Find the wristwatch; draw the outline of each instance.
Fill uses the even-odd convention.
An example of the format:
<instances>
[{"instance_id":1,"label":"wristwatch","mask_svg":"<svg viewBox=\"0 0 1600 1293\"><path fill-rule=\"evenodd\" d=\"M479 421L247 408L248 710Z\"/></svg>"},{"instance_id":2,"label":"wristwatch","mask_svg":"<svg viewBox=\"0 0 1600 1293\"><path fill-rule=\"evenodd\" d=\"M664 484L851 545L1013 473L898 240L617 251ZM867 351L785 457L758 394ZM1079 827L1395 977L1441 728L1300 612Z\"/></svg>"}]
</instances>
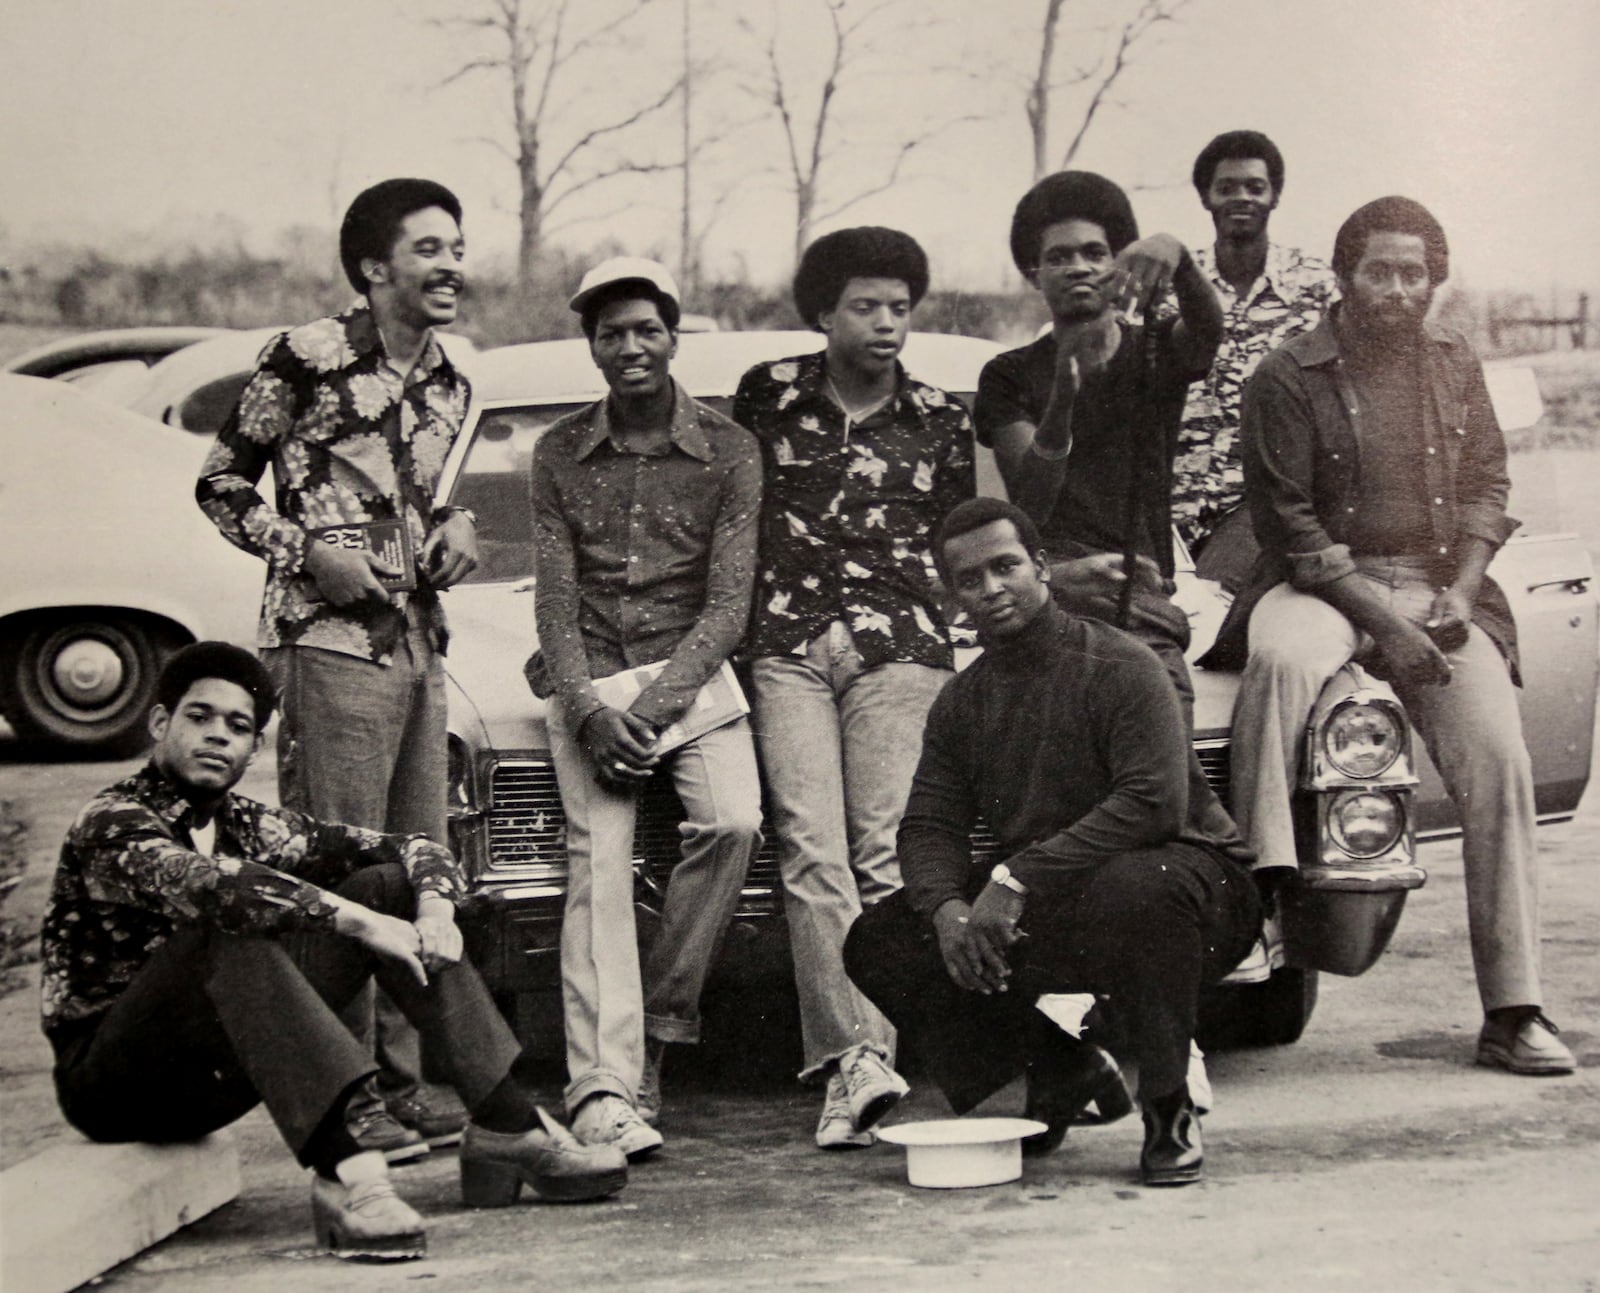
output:
<instances>
[{"instance_id":1,"label":"wristwatch","mask_svg":"<svg viewBox=\"0 0 1600 1293\"><path fill-rule=\"evenodd\" d=\"M990 878L993 883L1006 888L1021 896L1026 896L1028 890L1012 873L1003 862L995 866L991 872Z\"/></svg>"}]
</instances>

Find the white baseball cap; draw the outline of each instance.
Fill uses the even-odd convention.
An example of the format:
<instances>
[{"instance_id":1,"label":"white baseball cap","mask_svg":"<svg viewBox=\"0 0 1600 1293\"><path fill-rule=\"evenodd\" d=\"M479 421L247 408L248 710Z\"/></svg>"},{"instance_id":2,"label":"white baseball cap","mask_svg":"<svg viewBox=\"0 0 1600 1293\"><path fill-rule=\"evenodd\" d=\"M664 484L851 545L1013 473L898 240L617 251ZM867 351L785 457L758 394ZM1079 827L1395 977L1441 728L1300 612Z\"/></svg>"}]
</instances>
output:
<instances>
[{"instance_id":1,"label":"white baseball cap","mask_svg":"<svg viewBox=\"0 0 1600 1293\"><path fill-rule=\"evenodd\" d=\"M645 258L621 256L607 259L586 272L575 295L569 300L569 308L580 314L591 296L604 288L623 282L642 282L650 285L681 309L681 301L678 287L671 273L661 263Z\"/></svg>"}]
</instances>

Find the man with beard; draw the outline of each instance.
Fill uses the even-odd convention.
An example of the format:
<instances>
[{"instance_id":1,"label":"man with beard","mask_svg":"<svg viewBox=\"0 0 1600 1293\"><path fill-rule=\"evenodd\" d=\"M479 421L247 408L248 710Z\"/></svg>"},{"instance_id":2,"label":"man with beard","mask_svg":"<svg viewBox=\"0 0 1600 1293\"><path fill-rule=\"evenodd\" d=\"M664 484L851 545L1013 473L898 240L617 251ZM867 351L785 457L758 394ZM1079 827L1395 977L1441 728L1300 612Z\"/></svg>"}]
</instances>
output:
<instances>
[{"instance_id":1,"label":"man with beard","mask_svg":"<svg viewBox=\"0 0 1600 1293\"><path fill-rule=\"evenodd\" d=\"M1028 1114L1047 1123L1024 1152L1053 1150L1090 1099L1107 1119L1128 1112L1128 1096L1114 1062L1095 1045L1065 1033L1035 1006L1040 994L1092 993L1108 997L1138 1059L1145 1132L1140 1172L1146 1185L1183 1185L1203 1172L1199 1121L1186 1075L1200 989L1237 961L1256 934L1260 904L1236 839L1210 833L1203 808L1187 797L1189 736L1175 693L1152 651L1109 626L1070 614L1051 600L1052 572L1031 519L1012 503L982 497L962 504L945 517L934 543L945 581L978 630L985 654L943 688L932 709L897 845L906 887L862 915L850 933L844 954L850 975L913 1045L957 1113L964 1113L1026 1071ZM980 817L993 829L1003 862L975 866L969 836Z\"/></svg>"},{"instance_id":2,"label":"man with beard","mask_svg":"<svg viewBox=\"0 0 1600 1293\"><path fill-rule=\"evenodd\" d=\"M1285 170L1281 153L1270 139L1257 131L1239 130L1220 134L1202 149L1193 166L1192 183L1215 227L1215 243L1194 249L1193 260L1222 302L1225 325L1222 340L1207 376L1189 387L1180 429L1173 488L1173 519L1191 548L1198 549L1243 502L1243 470L1238 441L1240 406L1244 384L1264 356L1286 340L1316 325L1336 292L1333 276L1326 263L1268 238L1268 223L1283 194Z\"/></svg>"},{"instance_id":3,"label":"man with beard","mask_svg":"<svg viewBox=\"0 0 1600 1293\"><path fill-rule=\"evenodd\" d=\"M318 1246L345 1259L396 1260L424 1255L422 1219L393 1192L383 1155L355 1138L354 1107L374 1064L334 1014L374 975L425 1036L472 1114L459 1159L463 1201L472 1208L513 1204L525 1183L539 1199L575 1201L610 1196L627 1182L626 1160L616 1149L584 1147L536 1104L522 1052L463 951L454 911L465 884L450 851L419 834L388 834L321 821L232 793L258 749L274 707L274 683L259 660L232 644L204 641L179 650L161 671L149 725L155 744L145 768L99 794L79 813L63 845L42 929L42 1025L55 1053L54 1081L64 1117L93 1141L171 1143L204 1137L263 1102L298 1161L313 1170L312 1211Z\"/></svg>"},{"instance_id":4,"label":"man with beard","mask_svg":"<svg viewBox=\"0 0 1600 1293\"><path fill-rule=\"evenodd\" d=\"M567 825L568 890L560 947L569 1079L565 1097L577 1137L641 1158L659 1149L660 1069L666 1045L700 1040L700 995L760 840L760 788L749 722L742 716L663 750L661 736L681 720L739 643L749 616L761 483L759 449L749 433L693 398L670 374L681 310L677 286L665 267L648 259L617 256L590 269L571 301L609 394L552 425L536 446L531 473L540 651L528 673L537 693L551 698L546 727ZM669 777L683 805L682 855L667 884L660 923L642 978L635 927L634 831L640 788L657 771ZM595 684L649 665L661 667L629 700Z\"/></svg>"},{"instance_id":5,"label":"man with beard","mask_svg":"<svg viewBox=\"0 0 1600 1293\"><path fill-rule=\"evenodd\" d=\"M1236 604L1224 633L1248 623L1249 652L1232 726L1234 812L1264 867L1294 867L1296 860L1290 802L1305 719L1327 678L1354 657L1391 680L1424 740L1460 815L1472 951L1485 1020L1477 1042L1477 1061L1521 1074L1567 1073L1575 1061L1541 1010L1534 790L1515 697L1516 629L1505 596L1484 571L1518 523L1506 516L1506 450L1478 361L1463 337L1426 319L1435 288L1448 276L1447 238L1432 214L1411 199L1387 196L1359 208L1338 231L1332 261L1343 299L1313 332L1295 338L1264 360L1247 388L1243 413L1246 492L1261 553L1252 587Z\"/></svg>"},{"instance_id":6,"label":"man with beard","mask_svg":"<svg viewBox=\"0 0 1600 1293\"><path fill-rule=\"evenodd\" d=\"M385 180L356 196L342 222L339 253L346 277L364 300L341 314L292 329L270 342L202 468L195 496L228 541L266 561L267 575L257 642L282 694L283 712L278 737L280 801L326 821L446 840L447 737L443 656L447 634L438 593L470 574L477 561L475 518L465 508L433 508L435 487L468 405L469 386L442 349L433 329L453 322L464 283L460 203L450 191L430 180ZM420 1086L417 1036L380 996L376 1047L381 1073L362 1110L361 1141L400 1162L460 1137L461 1111L431 1104ZM370 1034L372 1006L360 1000L350 1008L357 1033ZM256 486L270 465L275 479L276 507L263 500Z\"/></svg>"}]
</instances>

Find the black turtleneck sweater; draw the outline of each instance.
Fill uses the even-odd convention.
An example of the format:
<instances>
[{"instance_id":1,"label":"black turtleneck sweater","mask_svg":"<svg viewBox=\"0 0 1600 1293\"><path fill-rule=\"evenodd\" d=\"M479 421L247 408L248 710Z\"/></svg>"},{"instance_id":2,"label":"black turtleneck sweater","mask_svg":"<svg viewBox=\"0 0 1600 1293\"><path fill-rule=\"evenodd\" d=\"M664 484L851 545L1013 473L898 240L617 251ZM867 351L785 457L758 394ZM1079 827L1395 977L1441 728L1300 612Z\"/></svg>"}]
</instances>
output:
<instances>
[{"instance_id":1,"label":"black turtleneck sweater","mask_svg":"<svg viewBox=\"0 0 1600 1293\"><path fill-rule=\"evenodd\" d=\"M1012 871L1031 893L1047 898L1081 882L1082 873L1119 854L1176 841L1207 846L1246 871L1249 857L1215 799L1189 804L1189 746L1177 696L1160 660L1144 644L1107 625L1070 615L1051 602L1013 639L986 642L984 655L946 685L929 713L921 758L898 835L899 860L910 903L924 917L952 898L968 899L987 877L987 867L974 869L968 835L978 817L988 822Z\"/></svg>"}]
</instances>

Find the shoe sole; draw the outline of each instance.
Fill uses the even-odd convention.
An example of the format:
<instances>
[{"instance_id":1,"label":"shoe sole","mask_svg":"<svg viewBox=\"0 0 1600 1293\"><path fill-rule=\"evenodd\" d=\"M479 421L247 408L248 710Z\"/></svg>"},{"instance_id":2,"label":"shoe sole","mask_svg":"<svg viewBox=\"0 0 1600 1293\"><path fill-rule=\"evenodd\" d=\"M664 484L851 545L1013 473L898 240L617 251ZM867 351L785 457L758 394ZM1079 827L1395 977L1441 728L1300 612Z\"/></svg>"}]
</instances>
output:
<instances>
[{"instance_id":1,"label":"shoe sole","mask_svg":"<svg viewBox=\"0 0 1600 1293\"><path fill-rule=\"evenodd\" d=\"M1519 1063L1503 1051L1479 1049L1475 1060L1479 1066L1496 1068L1521 1076L1556 1076L1569 1075L1575 1071L1575 1065L1568 1065L1558 1061L1547 1063Z\"/></svg>"},{"instance_id":2,"label":"shoe sole","mask_svg":"<svg viewBox=\"0 0 1600 1293\"><path fill-rule=\"evenodd\" d=\"M426 1255L426 1234L422 1231L408 1232L387 1236L372 1236L359 1240L341 1240L335 1228L319 1222L317 1239L320 1248L330 1255L345 1261L377 1263L420 1259Z\"/></svg>"},{"instance_id":3,"label":"shoe sole","mask_svg":"<svg viewBox=\"0 0 1600 1293\"><path fill-rule=\"evenodd\" d=\"M442 1133L434 1136L424 1136L425 1142L431 1149L449 1148L459 1145L464 1135L464 1129L459 1129L454 1131Z\"/></svg>"},{"instance_id":4,"label":"shoe sole","mask_svg":"<svg viewBox=\"0 0 1600 1293\"><path fill-rule=\"evenodd\" d=\"M628 1182L626 1167L599 1174L581 1177L555 1177L535 1178L525 1181L536 1197L545 1202L568 1203L592 1201L609 1197L620 1191Z\"/></svg>"},{"instance_id":5,"label":"shoe sole","mask_svg":"<svg viewBox=\"0 0 1600 1293\"><path fill-rule=\"evenodd\" d=\"M858 1117L852 1116L852 1130L858 1134L870 1130L898 1104L909 1093L909 1087L898 1090L888 1090L875 1097L866 1104Z\"/></svg>"},{"instance_id":6,"label":"shoe sole","mask_svg":"<svg viewBox=\"0 0 1600 1293\"><path fill-rule=\"evenodd\" d=\"M844 1137L825 1139L819 1135L816 1139L817 1147L830 1152L872 1148L877 1142L877 1135L869 1130L856 1133L851 1133Z\"/></svg>"},{"instance_id":7,"label":"shoe sole","mask_svg":"<svg viewBox=\"0 0 1600 1293\"><path fill-rule=\"evenodd\" d=\"M430 1152L430 1143L424 1140L412 1145L408 1145L382 1150L386 1162L391 1166L405 1165L427 1157Z\"/></svg>"},{"instance_id":8,"label":"shoe sole","mask_svg":"<svg viewBox=\"0 0 1600 1293\"><path fill-rule=\"evenodd\" d=\"M1182 1186L1200 1182L1203 1177L1203 1165L1198 1163L1190 1167L1154 1172L1141 1169L1141 1180L1146 1187L1160 1188Z\"/></svg>"}]
</instances>

